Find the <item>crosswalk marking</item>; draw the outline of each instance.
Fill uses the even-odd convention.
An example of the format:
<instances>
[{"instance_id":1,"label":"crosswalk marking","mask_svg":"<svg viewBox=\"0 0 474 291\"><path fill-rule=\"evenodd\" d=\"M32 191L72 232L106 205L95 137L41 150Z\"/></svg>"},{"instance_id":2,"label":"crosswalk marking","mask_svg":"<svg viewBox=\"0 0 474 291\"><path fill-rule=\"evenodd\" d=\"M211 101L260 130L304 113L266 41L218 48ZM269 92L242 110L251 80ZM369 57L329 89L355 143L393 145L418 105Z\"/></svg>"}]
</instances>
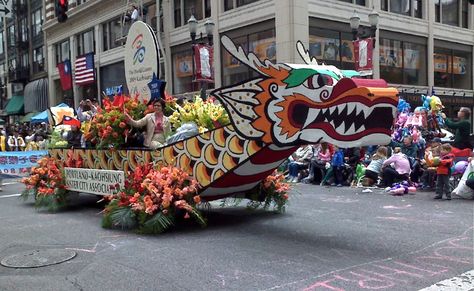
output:
<instances>
[{"instance_id":1,"label":"crosswalk marking","mask_svg":"<svg viewBox=\"0 0 474 291\"><path fill-rule=\"evenodd\" d=\"M16 194L4 195L2 195L0 197L0 198L4 198L17 197L21 195L21 193Z\"/></svg>"},{"instance_id":2,"label":"crosswalk marking","mask_svg":"<svg viewBox=\"0 0 474 291\"><path fill-rule=\"evenodd\" d=\"M466 272L459 276L444 280L432 285L432 286L419 290L420 291L466 291L474 289L474 270Z\"/></svg>"}]
</instances>

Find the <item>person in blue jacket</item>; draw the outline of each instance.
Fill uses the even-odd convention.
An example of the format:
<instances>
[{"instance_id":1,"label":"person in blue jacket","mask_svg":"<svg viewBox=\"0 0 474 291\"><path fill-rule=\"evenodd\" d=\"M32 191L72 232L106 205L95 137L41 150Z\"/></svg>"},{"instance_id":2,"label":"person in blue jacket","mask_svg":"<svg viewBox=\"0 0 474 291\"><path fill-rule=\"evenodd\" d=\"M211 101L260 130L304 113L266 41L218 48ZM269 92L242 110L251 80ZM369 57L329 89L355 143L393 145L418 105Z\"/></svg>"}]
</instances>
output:
<instances>
[{"instance_id":1,"label":"person in blue jacket","mask_svg":"<svg viewBox=\"0 0 474 291\"><path fill-rule=\"evenodd\" d=\"M334 146L335 151L331 161L332 171L333 169L334 183L331 185L334 186L341 187L342 185L343 180L343 176L342 172L344 164L344 153L342 149L340 149L336 146Z\"/></svg>"}]
</instances>

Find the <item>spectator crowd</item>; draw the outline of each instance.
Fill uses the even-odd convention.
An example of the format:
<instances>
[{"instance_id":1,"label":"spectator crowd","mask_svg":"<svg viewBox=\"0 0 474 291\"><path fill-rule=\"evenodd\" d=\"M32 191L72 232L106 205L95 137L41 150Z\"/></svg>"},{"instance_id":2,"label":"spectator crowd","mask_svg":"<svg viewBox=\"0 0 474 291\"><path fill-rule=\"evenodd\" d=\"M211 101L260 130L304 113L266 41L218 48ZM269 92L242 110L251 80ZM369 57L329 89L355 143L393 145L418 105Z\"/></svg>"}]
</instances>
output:
<instances>
[{"instance_id":1,"label":"spectator crowd","mask_svg":"<svg viewBox=\"0 0 474 291\"><path fill-rule=\"evenodd\" d=\"M420 190L435 190L436 194L435 199L441 199L444 195L447 200L451 200L451 192L455 186L451 176L464 174L455 165L459 162L465 165L471 160L472 152L472 146L469 141L470 124L469 119L471 113L469 109L462 107L458 113L458 121L449 119L443 114L447 127L455 131L454 140L442 142L439 137L435 137L423 143L414 143L412 135L404 136L401 142L392 141L387 145L343 149L325 142L314 145L301 146L280 169L286 172L287 181L293 183L299 182L333 186L337 187L348 186L380 187L388 190L399 185L407 185L407 187L415 187ZM466 185L474 188L474 181L467 180Z\"/></svg>"}]
</instances>

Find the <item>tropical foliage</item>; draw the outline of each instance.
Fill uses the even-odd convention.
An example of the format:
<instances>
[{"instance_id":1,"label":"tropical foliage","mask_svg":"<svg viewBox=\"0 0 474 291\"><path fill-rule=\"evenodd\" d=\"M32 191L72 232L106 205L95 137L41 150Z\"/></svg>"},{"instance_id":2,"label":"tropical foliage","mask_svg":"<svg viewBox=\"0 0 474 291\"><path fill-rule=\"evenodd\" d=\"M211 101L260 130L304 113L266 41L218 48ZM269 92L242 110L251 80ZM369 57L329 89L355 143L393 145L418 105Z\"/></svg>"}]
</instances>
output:
<instances>
[{"instance_id":1,"label":"tropical foliage","mask_svg":"<svg viewBox=\"0 0 474 291\"><path fill-rule=\"evenodd\" d=\"M109 203L104 210L103 227L110 228L135 229L140 233L153 234L160 233L166 230L175 224L177 219L184 218L185 219L194 218L200 225L205 226L206 222L196 206L201 203L201 198L198 194L198 183L182 170L172 166L162 167L156 170L150 164L137 167L133 173L128 173L128 178L123 189L117 189L115 194L108 197Z\"/></svg>"}]
</instances>

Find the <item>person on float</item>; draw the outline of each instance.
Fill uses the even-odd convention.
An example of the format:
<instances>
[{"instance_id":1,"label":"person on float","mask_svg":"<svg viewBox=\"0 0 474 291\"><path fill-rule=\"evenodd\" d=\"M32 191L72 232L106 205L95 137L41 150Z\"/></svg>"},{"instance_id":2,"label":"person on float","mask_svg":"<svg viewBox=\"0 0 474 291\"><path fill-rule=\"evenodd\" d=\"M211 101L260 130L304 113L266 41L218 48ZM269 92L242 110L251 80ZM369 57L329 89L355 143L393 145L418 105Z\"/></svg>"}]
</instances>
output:
<instances>
[{"instance_id":1,"label":"person on float","mask_svg":"<svg viewBox=\"0 0 474 291\"><path fill-rule=\"evenodd\" d=\"M71 130L66 133L64 137L64 138L68 143L68 148L84 148L85 146L85 140L83 135L80 129L81 125L80 121L76 119L72 119L69 124L71 125Z\"/></svg>"},{"instance_id":2,"label":"person on float","mask_svg":"<svg viewBox=\"0 0 474 291\"><path fill-rule=\"evenodd\" d=\"M24 140L23 137L20 136L18 131L14 131L14 134L9 136L7 142L9 147L11 151L21 151L25 149L26 145Z\"/></svg>"},{"instance_id":3,"label":"person on float","mask_svg":"<svg viewBox=\"0 0 474 291\"><path fill-rule=\"evenodd\" d=\"M165 105L165 101L162 99L159 99L152 101L153 107L154 112L145 115L142 119L135 121L126 112L125 114L128 124L132 126L137 128L141 128L146 126L145 136L144 140L143 145L151 149L156 149L165 145L166 137L170 134L171 130L171 125L168 118L163 114L163 109Z\"/></svg>"},{"instance_id":4,"label":"person on float","mask_svg":"<svg viewBox=\"0 0 474 291\"><path fill-rule=\"evenodd\" d=\"M81 100L80 104L76 111L77 113L77 119L81 122L87 121L91 121L97 112L97 107L92 103L93 102L89 99L85 100Z\"/></svg>"},{"instance_id":5,"label":"person on float","mask_svg":"<svg viewBox=\"0 0 474 291\"><path fill-rule=\"evenodd\" d=\"M445 113L440 114L445 121L445 125L450 129L455 130L454 141L452 145L455 149L452 150L452 153L456 156L469 156L472 149L473 148L470 142L470 135L471 125L470 121L471 110L466 107L461 107L457 113L458 121L454 121L446 117Z\"/></svg>"}]
</instances>

